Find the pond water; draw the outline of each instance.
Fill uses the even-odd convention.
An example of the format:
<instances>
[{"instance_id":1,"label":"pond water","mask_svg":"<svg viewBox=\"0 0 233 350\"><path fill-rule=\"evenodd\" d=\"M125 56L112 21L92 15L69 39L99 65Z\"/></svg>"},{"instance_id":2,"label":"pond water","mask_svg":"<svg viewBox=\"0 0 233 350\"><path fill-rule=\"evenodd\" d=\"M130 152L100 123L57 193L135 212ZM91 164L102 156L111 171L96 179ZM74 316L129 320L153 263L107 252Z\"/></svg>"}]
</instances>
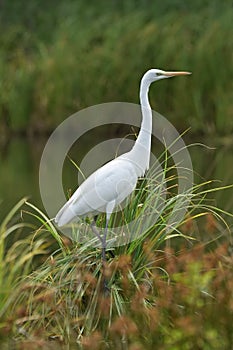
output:
<instances>
[{"instance_id":1,"label":"pond water","mask_svg":"<svg viewBox=\"0 0 233 350\"><path fill-rule=\"evenodd\" d=\"M0 151L0 221L17 202L23 197L27 196L31 202L43 210L39 188L39 167L41 155L47 140L46 138L35 138L31 141L22 137L15 137L2 147ZM214 186L222 186L233 183L233 150L232 146L215 146L215 150L197 145L189 148L195 174L195 182L200 183L210 179L216 181ZM233 212L233 189L223 190L211 195L215 200L215 204L225 210ZM67 183L71 182L70 188L75 189L77 176L73 175L65 179ZM215 140L205 140L203 143L212 147L219 143ZM190 140L185 140L186 144L191 144ZM77 173L76 169L72 169L73 174ZM81 153L86 153L84 146Z\"/></svg>"}]
</instances>

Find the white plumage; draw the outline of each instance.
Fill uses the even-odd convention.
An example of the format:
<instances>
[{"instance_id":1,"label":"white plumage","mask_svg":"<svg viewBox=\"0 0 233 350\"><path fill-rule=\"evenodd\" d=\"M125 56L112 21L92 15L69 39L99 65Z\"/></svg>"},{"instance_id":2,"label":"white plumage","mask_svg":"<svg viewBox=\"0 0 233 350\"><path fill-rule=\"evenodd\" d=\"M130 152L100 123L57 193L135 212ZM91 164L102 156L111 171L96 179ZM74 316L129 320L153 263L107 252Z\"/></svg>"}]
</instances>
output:
<instances>
[{"instance_id":1,"label":"white plumage","mask_svg":"<svg viewBox=\"0 0 233 350\"><path fill-rule=\"evenodd\" d=\"M72 221L75 217L86 216L89 214L97 214L101 212L111 213L115 207L119 204L135 189L138 177L135 166L131 163L120 157L106 164L88 177L84 182L75 192L65 205L61 209L58 213L55 219L59 226L62 226Z\"/></svg>"},{"instance_id":2,"label":"white plumage","mask_svg":"<svg viewBox=\"0 0 233 350\"><path fill-rule=\"evenodd\" d=\"M157 80L174 76L190 74L189 72L167 72L157 69L151 69L145 73L141 81L140 92L140 99L142 114L142 122L140 131L137 139L131 151L124 154L104 165L88 177L75 192L65 205L61 208L56 216L55 221L58 226L63 226L69 223L76 218L82 216L87 216L90 214L97 214L101 212L106 212L106 230L107 228L109 219L111 214L116 206L121 203L133 192L136 186L138 177L143 176L149 165L151 146L152 118L152 113L148 98L148 92L150 84Z\"/></svg>"}]
</instances>

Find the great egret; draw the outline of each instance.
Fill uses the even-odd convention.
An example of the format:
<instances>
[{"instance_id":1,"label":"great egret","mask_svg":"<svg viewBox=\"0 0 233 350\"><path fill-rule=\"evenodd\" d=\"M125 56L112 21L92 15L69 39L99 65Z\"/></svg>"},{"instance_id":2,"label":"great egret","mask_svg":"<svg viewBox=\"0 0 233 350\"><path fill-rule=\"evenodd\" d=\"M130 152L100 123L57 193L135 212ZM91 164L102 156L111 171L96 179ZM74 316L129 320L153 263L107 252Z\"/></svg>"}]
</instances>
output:
<instances>
[{"instance_id":1,"label":"great egret","mask_svg":"<svg viewBox=\"0 0 233 350\"><path fill-rule=\"evenodd\" d=\"M128 152L118 157L104 165L89 176L74 193L64 206L60 209L55 218L55 223L60 227L69 223L78 217L88 216L88 214L96 214L102 212L106 213L106 223L104 233L101 237L97 230L94 231L100 240L102 245L102 259L105 260L106 240L109 220L114 208L133 192L136 186L138 178L144 175L149 166L151 146L152 118L152 111L149 102L148 93L151 83L162 79L171 77L191 74L190 72L178 71L165 71L158 69L151 69L146 72L142 78L140 86L140 100L142 115L142 121L140 131L137 139L132 149Z\"/></svg>"}]
</instances>

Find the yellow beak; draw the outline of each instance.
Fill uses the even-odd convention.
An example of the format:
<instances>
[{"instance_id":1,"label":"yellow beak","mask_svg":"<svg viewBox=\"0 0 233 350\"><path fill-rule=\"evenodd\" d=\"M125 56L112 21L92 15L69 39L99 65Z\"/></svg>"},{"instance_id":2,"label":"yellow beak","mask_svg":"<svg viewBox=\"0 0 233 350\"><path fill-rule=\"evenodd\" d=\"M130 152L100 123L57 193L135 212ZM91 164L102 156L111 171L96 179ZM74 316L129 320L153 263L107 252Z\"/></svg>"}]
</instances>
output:
<instances>
[{"instance_id":1,"label":"yellow beak","mask_svg":"<svg viewBox=\"0 0 233 350\"><path fill-rule=\"evenodd\" d=\"M175 76L188 75L192 74L191 72L181 71L167 71L169 72L164 72L163 75L170 77Z\"/></svg>"}]
</instances>

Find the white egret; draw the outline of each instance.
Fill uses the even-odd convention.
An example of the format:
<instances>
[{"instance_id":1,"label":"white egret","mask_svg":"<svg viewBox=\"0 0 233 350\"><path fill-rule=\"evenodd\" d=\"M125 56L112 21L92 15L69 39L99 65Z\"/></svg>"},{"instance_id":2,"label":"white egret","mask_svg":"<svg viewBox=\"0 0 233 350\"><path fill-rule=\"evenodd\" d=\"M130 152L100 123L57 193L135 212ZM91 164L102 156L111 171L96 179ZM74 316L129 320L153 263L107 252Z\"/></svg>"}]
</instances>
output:
<instances>
[{"instance_id":1,"label":"white egret","mask_svg":"<svg viewBox=\"0 0 233 350\"><path fill-rule=\"evenodd\" d=\"M136 186L138 178L143 176L149 167L150 154L151 150L152 116L152 111L149 103L148 94L149 88L152 82L166 78L176 76L187 75L192 73L181 71L165 71L158 69L150 69L144 75L141 81L140 88L140 100L142 115L142 121L140 131L133 147L130 151L118 157L104 165L93 173L82 183L63 207L58 212L55 219L56 224L60 227L69 223L78 217L84 217L90 214L96 214L102 212L106 213L106 224L104 233L101 237L96 229L95 232L101 241L102 247L102 257L105 261L106 238L109 220L114 208L133 192Z\"/></svg>"}]
</instances>

